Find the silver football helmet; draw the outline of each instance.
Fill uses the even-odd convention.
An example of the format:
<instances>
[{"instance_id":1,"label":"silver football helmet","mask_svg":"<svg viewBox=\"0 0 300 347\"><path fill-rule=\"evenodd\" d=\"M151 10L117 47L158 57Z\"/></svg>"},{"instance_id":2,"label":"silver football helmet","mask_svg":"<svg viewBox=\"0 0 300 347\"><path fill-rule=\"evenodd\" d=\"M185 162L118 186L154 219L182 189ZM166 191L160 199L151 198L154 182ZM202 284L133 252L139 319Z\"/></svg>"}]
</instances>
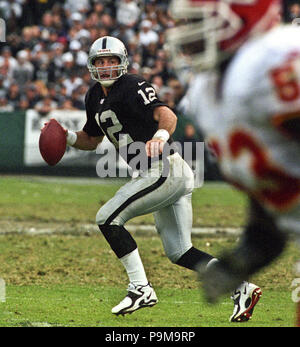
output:
<instances>
[{"instance_id":1,"label":"silver football helmet","mask_svg":"<svg viewBox=\"0 0 300 347\"><path fill-rule=\"evenodd\" d=\"M124 74L127 73L127 68L129 64L128 58L128 54L125 46L120 40L114 37L109 36L105 36L98 39L93 43L90 49L87 64L88 69L91 75L92 79L98 82L105 87L109 87L119 78ZM96 67L94 64L95 60L100 57L105 57L108 56L114 56L118 57L120 61L119 65L100 67Z\"/></svg>"}]
</instances>

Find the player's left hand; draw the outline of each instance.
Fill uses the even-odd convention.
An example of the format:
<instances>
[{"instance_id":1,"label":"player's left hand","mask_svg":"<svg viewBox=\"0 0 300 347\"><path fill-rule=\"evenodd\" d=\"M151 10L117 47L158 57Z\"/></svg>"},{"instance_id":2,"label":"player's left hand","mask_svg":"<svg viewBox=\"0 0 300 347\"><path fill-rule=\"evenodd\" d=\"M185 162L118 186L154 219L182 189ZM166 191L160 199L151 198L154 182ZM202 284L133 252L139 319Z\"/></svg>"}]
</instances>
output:
<instances>
[{"instance_id":1,"label":"player's left hand","mask_svg":"<svg viewBox=\"0 0 300 347\"><path fill-rule=\"evenodd\" d=\"M45 123L44 124L43 128L40 129L40 131L42 131L46 128L50 121L48 121ZM68 130L64 128L63 129L64 131L67 138L68 132ZM52 117L51 120L53 119Z\"/></svg>"},{"instance_id":2,"label":"player's left hand","mask_svg":"<svg viewBox=\"0 0 300 347\"><path fill-rule=\"evenodd\" d=\"M161 139L152 139L146 142L146 152L148 157L156 157L162 154L165 141Z\"/></svg>"}]
</instances>

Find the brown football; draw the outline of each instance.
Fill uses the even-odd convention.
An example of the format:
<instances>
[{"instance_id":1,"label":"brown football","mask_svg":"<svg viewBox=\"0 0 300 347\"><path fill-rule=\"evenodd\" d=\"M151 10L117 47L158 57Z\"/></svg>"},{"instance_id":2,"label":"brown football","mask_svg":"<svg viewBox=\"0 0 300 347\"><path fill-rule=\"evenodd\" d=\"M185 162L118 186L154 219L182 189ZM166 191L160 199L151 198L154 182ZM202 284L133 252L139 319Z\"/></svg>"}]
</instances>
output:
<instances>
[{"instance_id":1,"label":"brown football","mask_svg":"<svg viewBox=\"0 0 300 347\"><path fill-rule=\"evenodd\" d=\"M66 150L66 133L62 126L54 119L51 119L44 127L41 131L39 142L39 147L41 155L48 165L53 166L59 162L63 156Z\"/></svg>"}]
</instances>

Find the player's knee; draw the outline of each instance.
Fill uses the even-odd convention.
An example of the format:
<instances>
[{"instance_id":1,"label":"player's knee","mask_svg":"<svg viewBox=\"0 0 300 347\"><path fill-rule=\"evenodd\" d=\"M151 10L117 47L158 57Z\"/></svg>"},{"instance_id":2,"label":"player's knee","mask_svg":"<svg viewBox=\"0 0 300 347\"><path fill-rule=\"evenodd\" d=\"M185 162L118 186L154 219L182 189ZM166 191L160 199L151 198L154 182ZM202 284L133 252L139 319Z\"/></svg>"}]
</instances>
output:
<instances>
[{"instance_id":1,"label":"player's knee","mask_svg":"<svg viewBox=\"0 0 300 347\"><path fill-rule=\"evenodd\" d=\"M99 225L120 225L124 224L120 222L118 218L113 218L115 219L111 220L111 209L106 208L105 204L104 206L100 208L96 215L96 224Z\"/></svg>"},{"instance_id":2,"label":"player's knee","mask_svg":"<svg viewBox=\"0 0 300 347\"><path fill-rule=\"evenodd\" d=\"M165 253L167 257L173 264L177 264L177 263L182 257L192 246L193 245L189 242L179 246L177 242L174 242L170 240L163 240L163 245Z\"/></svg>"},{"instance_id":3,"label":"player's knee","mask_svg":"<svg viewBox=\"0 0 300 347\"><path fill-rule=\"evenodd\" d=\"M98 225L102 225L106 224L107 221L111 213L111 211L109 214L109 211L105 205L103 205L98 211L96 215L96 222Z\"/></svg>"},{"instance_id":4,"label":"player's knee","mask_svg":"<svg viewBox=\"0 0 300 347\"><path fill-rule=\"evenodd\" d=\"M177 251L173 251L165 250L166 255L168 258L173 264L177 264L178 261L181 257L182 255L183 254Z\"/></svg>"},{"instance_id":5,"label":"player's knee","mask_svg":"<svg viewBox=\"0 0 300 347\"><path fill-rule=\"evenodd\" d=\"M96 216L96 224L100 225L104 225L105 224L108 217L104 212L104 210L103 212L101 208L97 213Z\"/></svg>"}]
</instances>

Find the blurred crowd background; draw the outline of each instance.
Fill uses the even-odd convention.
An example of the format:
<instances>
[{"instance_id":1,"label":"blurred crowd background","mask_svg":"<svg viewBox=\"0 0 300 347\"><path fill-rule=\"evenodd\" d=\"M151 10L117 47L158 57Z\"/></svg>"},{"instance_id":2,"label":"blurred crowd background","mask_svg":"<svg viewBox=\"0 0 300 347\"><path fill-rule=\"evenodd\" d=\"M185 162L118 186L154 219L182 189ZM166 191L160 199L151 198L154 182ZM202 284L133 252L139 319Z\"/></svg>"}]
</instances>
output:
<instances>
[{"instance_id":1,"label":"blurred crowd background","mask_svg":"<svg viewBox=\"0 0 300 347\"><path fill-rule=\"evenodd\" d=\"M0 68L0 111L26 110L33 107L43 115L54 109L85 110L84 97L91 83L90 75L86 67L88 52L91 45L97 38L107 35L116 36L124 42L128 49L130 64L129 72L140 74L154 85L160 97L173 108L183 93L183 89L173 73L164 48L165 42L165 30L175 25L168 12L169 0L67 0L63 1L51 0L1 0L0 5L0 17L6 21L6 42L1 43Z\"/></svg>"},{"instance_id":2,"label":"blurred crowd background","mask_svg":"<svg viewBox=\"0 0 300 347\"><path fill-rule=\"evenodd\" d=\"M105 35L111 35L120 38L128 48L130 64L129 72L140 74L154 85L161 99L176 111L176 106L185 91L173 71L165 49L165 30L175 25L168 11L170 0L9 0L0 0L0 18L4 18L6 25L6 42L0 43L0 112L7 111L35 109L42 115L46 114L53 109L84 110L84 100L85 94L92 82L86 66L87 56L90 46L94 40ZM291 21L295 18L300 17L300 1L286 1L286 20Z\"/></svg>"}]
</instances>

